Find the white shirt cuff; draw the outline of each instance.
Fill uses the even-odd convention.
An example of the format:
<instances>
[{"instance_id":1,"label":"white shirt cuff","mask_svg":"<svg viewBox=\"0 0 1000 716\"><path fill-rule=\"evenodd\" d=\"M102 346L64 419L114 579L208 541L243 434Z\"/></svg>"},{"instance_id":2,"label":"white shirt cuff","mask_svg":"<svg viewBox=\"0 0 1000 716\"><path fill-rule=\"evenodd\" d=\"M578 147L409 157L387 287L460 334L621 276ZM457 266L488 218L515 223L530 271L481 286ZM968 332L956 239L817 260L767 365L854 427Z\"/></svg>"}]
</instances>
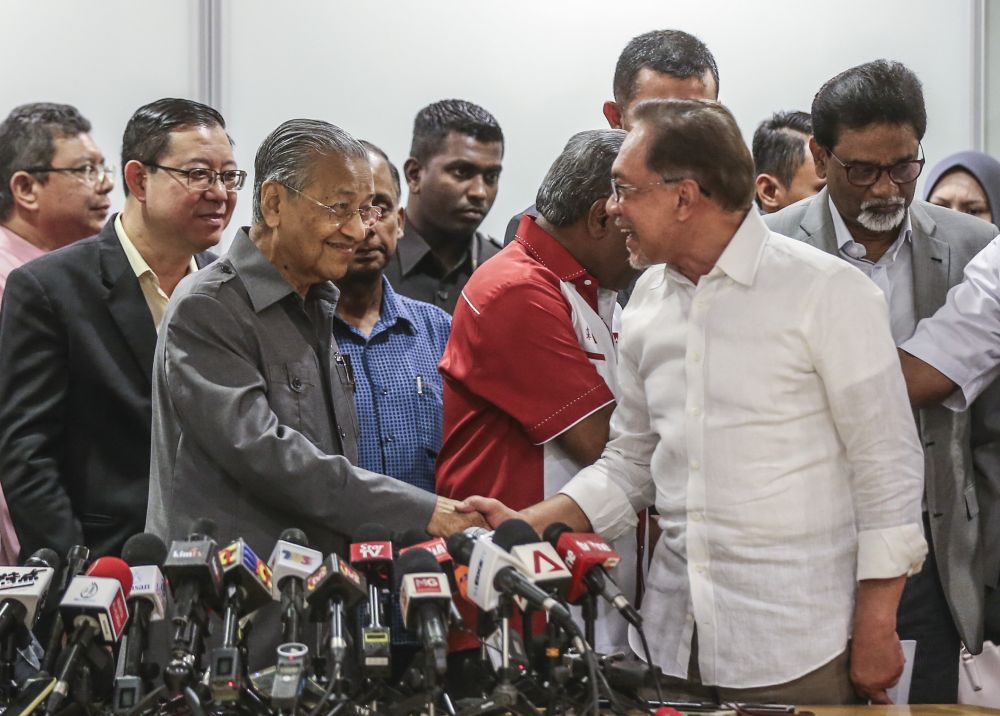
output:
<instances>
[{"instance_id":1,"label":"white shirt cuff","mask_svg":"<svg viewBox=\"0 0 1000 716\"><path fill-rule=\"evenodd\" d=\"M899 347L907 353L930 365L943 374L959 387L942 404L951 410L957 412L967 410L971 401L966 390L970 382L966 377L967 368L962 361L950 355L934 342L934 338L926 331L922 332L918 330L916 334Z\"/></svg>"},{"instance_id":2,"label":"white shirt cuff","mask_svg":"<svg viewBox=\"0 0 1000 716\"><path fill-rule=\"evenodd\" d=\"M857 581L869 579L888 579L904 575L911 576L920 571L927 552L927 546L921 525L914 523L886 528L861 531L858 536Z\"/></svg>"},{"instance_id":3,"label":"white shirt cuff","mask_svg":"<svg viewBox=\"0 0 1000 716\"><path fill-rule=\"evenodd\" d=\"M638 522L638 517L625 493L619 485L605 475L603 471L592 466L583 470L559 491L574 500L588 518L594 531L609 541L617 538L630 529L634 529Z\"/></svg>"}]
</instances>

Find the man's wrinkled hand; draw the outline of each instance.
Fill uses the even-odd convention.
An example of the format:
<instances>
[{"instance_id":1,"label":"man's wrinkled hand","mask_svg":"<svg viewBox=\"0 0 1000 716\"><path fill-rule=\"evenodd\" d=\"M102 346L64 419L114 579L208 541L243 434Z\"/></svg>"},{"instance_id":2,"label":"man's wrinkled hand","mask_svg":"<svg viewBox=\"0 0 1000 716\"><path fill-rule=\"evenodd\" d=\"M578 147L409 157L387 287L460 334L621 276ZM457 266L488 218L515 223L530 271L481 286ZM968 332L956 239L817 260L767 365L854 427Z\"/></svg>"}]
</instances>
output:
<instances>
[{"instance_id":1,"label":"man's wrinkled hand","mask_svg":"<svg viewBox=\"0 0 1000 716\"><path fill-rule=\"evenodd\" d=\"M856 693L863 699L868 700L875 704L892 704L886 690L895 685L903 672L904 658L899 638L894 630L854 632L851 643L850 666L850 677Z\"/></svg>"},{"instance_id":2,"label":"man's wrinkled hand","mask_svg":"<svg viewBox=\"0 0 1000 716\"><path fill-rule=\"evenodd\" d=\"M488 528L486 518L466 503L441 496L438 496L435 508L427 527L427 531L434 537L445 537L473 526Z\"/></svg>"},{"instance_id":3,"label":"man's wrinkled hand","mask_svg":"<svg viewBox=\"0 0 1000 716\"><path fill-rule=\"evenodd\" d=\"M506 520L523 517L520 513L509 508L503 503L496 499L479 496L473 496L468 498L464 501L470 510L476 510L484 517L490 528L495 529Z\"/></svg>"}]
</instances>

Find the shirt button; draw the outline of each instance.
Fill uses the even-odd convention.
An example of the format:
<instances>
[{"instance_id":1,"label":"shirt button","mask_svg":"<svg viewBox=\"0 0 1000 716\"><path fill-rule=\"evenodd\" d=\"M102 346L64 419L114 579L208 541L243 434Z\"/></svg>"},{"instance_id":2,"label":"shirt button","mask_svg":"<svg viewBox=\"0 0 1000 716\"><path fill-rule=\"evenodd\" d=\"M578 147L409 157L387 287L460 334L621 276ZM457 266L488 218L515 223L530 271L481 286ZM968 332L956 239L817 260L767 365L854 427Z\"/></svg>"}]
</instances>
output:
<instances>
[{"instance_id":1,"label":"shirt button","mask_svg":"<svg viewBox=\"0 0 1000 716\"><path fill-rule=\"evenodd\" d=\"M700 363L701 359L701 354L698 352L694 352L692 355L692 362L697 363L695 364Z\"/></svg>"},{"instance_id":2,"label":"shirt button","mask_svg":"<svg viewBox=\"0 0 1000 716\"><path fill-rule=\"evenodd\" d=\"M694 460L690 461L690 468L693 470L699 470L701 465L699 461L697 460Z\"/></svg>"},{"instance_id":3,"label":"shirt button","mask_svg":"<svg viewBox=\"0 0 1000 716\"><path fill-rule=\"evenodd\" d=\"M381 395L386 396L390 393L389 392L387 389L382 389L381 394Z\"/></svg>"},{"instance_id":4,"label":"shirt button","mask_svg":"<svg viewBox=\"0 0 1000 716\"><path fill-rule=\"evenodd\" d=\"M439 290L436 294L437 298L442 301L446 301L447 300L449 296L448 292L443 290Z\"/></svg>"},{"instance_id":5,"label":"shirt button","mask_svg":"<svg viewBox=\"0 0 1000 716\"><path fill-rule=\"evenodd\" d=\"M688 623L694 622L694 615L690 613L686 614L686 619Z\"/></svg>"},{"instance_id":6,"label":"shirt button","mask_svg":"<svg viewBox=\"0 0 1000 716\"><path fill-rule=\"evenodd\" d=\"M340 431L340 435L342 439L346 439L347 435L347 434L345 430L341 428Z\"/></svg>"},{"instance_id":7,"label":"shirt button","mask_svg":"<svg viewBox=\"0 0 1000 716\"><path fill-rule=\"evenodd\" d=\"M592 281L588 279L587 279L583 281L583 284L586 286L590 286L592 285Z\"/></svg>"},{"instance_id":8,"label":"shirt button","mask_svg":"<svg viewBox=\"0 0 1000 716\"><path fill-rule=\"evenodd\" d=\"M690 414L695 417L699 417L701 415L701 411L699 407L694 407L690 409Z\"/></svg>"},{"instance_id":9,"label":"shirt button","mask_svg":"<svg viewBox=\"0 0 1000 716\"><path fill-rule=\"evenodd\" d=\"M701 564L697 564L695 568L697 573L701 574L705 572L705 566Z\"/></svg>"},{"instance_id":10,"label":"shirt button","mask_svg":"<svg viewBox=\"0 0 1000 716\"><path fill-rule=\"evenodd\" d=\"M231 267L225 264L221 264L220 267L221 272L225 274L229 275L233 273L233 271Z\"/></svg>"},{"instance_id":11,"label":"shirt button","mask_svg":"<svg viewBox=\"0 0 1000 716\"><path fill-rule=\"evenodd\" d=\"M291 380L291 386L295 391L301 390L302 386L302 380L296 377Z\"/></svg>"},{"instance_id":12,"label":"shirt button","mask_svg":"<svg viewBox=\"0 0 1000 716\"><path fill-rule=\"evenodd\" d=\"M383 440L384 444L389 444L393 442L393 436L389 435L385 436Z\"/></svg>"},{"instance_id":13,"label":"shirt button","mask_svg":"<svg viewBox=\"0 0 1000 716\"><path fill-rule=\"evenodd\" d=\"M695 512L691 513L691 519L696 522L701 522L703 518L703 516L701 512Z\"/></svg>"}]
</instances>

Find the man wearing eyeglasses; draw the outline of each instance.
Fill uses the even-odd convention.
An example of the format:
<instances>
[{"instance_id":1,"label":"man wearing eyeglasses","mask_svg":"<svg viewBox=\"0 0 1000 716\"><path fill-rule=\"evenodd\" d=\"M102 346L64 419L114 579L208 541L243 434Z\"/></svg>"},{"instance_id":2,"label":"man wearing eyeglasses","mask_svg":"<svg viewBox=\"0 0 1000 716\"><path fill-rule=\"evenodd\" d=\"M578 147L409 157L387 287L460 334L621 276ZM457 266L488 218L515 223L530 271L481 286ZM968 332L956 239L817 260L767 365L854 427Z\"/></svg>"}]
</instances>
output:
<instances>
[{"instance_id":1,"label":"man wearing eyeglasses","mask_svg":"<svg viewBox=\"0 0 1000 716\"><path fill-rule=\"evenodd\" d=\"M50 251L98 233L104 225L110 205L108 197L114 183L113 168L107 165L103 154L90 135L91 124L76 108L66 104L32 103L16 107L0 125L0 298L10 272L19 266Z\"/></svg>"},{"instance_id":2,"label":"man wearing eyeglasses","mask_svg":"<svg viewBox=\"0 0 1000 716\"><path fill-rule=\"evenodd\" d=\"M147 502L150 451L152 366L156 337L168 299L180 279L215 257L208 252L219 240L233 210L245 174L237 169L223 118L212 108L189 100L162 99L139 108L127 123L121 147L126 199L124 211L110 218L98 235L44 255L10 273L0 316L0 476L24 555L49 546L62 555L74 544L87 545L93 555L117 555L128 537L143 530ZM79 166L53 161L24 167L24 173L48 172L48 182L90 180L110 187L110 170L99 155L91 155ZM99 207L93 212L95 229L105 217Z\"/></svg>"},{"instance_id":3,"label":"man wearing eyeglasses","mask_svg":"<svg viewBox=\"0 0 1000 716\"><path fill-rule=\"evenodd\" d=\"M827 180L827 188L813 197L764 218L773 230L809 243L858 267L880 288L888 304L894 341L899 345L912 336L918 321L934 313L944 302L949 288L961 281L963 268L997 233L994 227L982 221L914 199L916 181L924 165L921 144L927 122L921 85L917 77L901 63L879 60L846 70L824 84L811 105L814 136L809 142L819 176ZM897 627L900 638L917 640L910 703L954 703L957 699L960 642L977 654L983 641L983 561L971 455L968 416L936 407L922 410L917 417L925 453L924 530L932 550L921 572L908 580L900 602Z\"/></svg>"},{"instance_id":4,"label":"man wearing eyeglasses","mask_svg":"<svg viewBox=\"0 0 1000 716\"><path fill-rule=\"evenodd\" d=\"M275 537L292 524L304 530L314 548L343 555L348 539L363 523L376 522L398 531L418 527L441 535L483 521L455 511L456 503L402 481L358 467L358 424L354 401L354 377L332 333L339 293L332 281L344 277L368 231L382 215L373 203L373 179L366 149L343 130L323 121L297 119L284 122L261 143L255 161L253 225L238 232L225 258L184 281L172 298L155 351L153 432L147 528L167 540L185 536L193 518L206 517L216 520L221 541L242 537L261 555L272 549Z\"/></svg>"}]
</instances>

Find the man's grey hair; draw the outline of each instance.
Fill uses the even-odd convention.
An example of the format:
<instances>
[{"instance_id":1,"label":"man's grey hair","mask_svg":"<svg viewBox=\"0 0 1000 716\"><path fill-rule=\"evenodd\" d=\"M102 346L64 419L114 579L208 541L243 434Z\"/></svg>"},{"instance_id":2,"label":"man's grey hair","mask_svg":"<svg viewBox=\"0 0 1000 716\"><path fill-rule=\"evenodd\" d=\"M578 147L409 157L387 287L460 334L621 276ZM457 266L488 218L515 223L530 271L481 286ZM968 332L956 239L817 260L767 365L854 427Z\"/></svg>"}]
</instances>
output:
<instances>
[{"instance_id":1,"label":"man's grey hair","mask_svg":"<svg viewBox=\"0 0 1000 716\"><path fill-rule=\"evenodd\" d=\"M364 146L341 128L321 120L293 119L283 123L268 135L259 147L255 159L253 210L253 224L260 224L263 220L260 200L262 184L267 181L276 181L297 190L305 188L312 180L312 170L318 158L338 155L343 157L367 160L367 152Z\"/></svg>"},{"instance_id":2,"label":"man's grey hair","mask_svg":"<svg viewBox=\"0 0 1000 716\"><path fill-rule=\"evenodd\" d=\"M568 142L560 155L551 166L538 191L536 198L536 208L545 219L556 227L566 227L585 217L594 203L611 195L611 168L627 133L619 129L585 130L575 134Z\"/></svg>"}]
</instances>

